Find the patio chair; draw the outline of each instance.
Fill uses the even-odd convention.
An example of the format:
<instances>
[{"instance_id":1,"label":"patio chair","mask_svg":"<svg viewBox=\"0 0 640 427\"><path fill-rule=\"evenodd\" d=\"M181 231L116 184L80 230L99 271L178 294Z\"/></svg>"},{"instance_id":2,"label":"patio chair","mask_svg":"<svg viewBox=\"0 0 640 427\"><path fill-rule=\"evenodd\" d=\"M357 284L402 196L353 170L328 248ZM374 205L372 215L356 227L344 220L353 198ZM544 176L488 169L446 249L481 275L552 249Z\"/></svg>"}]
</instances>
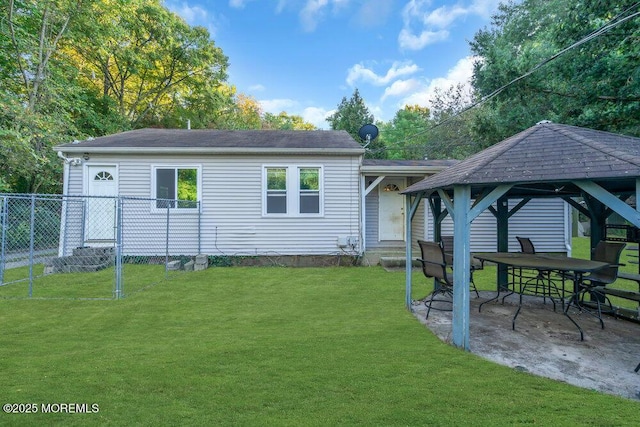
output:
<instances>
[{"instance_id":1,"label":"patio chair","mask_svg":"<svg viewBox=\"0 0 640 427\"><path fill-rule=\"evenodd\" d=\"M556 297L562 301L564 301L564 294L551 278L551 271L537 269L534 277L528 279L521 287L520 294L525 294L542 295L544 303L546 303L546 297L550 298L554 306L554 312L556 307L554 297ZM536 254L535 247L531 239L526 237L516 236L521 248L521 252L527 254Z\"/></svg>"},{"instance_id":2,"label":"patio chair","mask_svg":"<svg viewBox=\"0 0 640 427\"><path fill-rule=\"evenodd\" d=\"M605 286L616 281L618 274L620 256L626 244L622 242L616 242L600 241L594 250L592 257L593 260L607 263L611 266L587 274L583 276L578 284L578 294L572 298L576 306L580 309L596 317L600 322L602 328L604 328L604 323L602 317L604 303L607 307L606 311L615 315L615 311L611 302L607 295L603 291ZM584 301L587 294L590 297L588 301ZM595 313L593 310L595 304Z\"/></svg>"},{"instance_id":3,"label":"patio chair","mask_svg":"<svg viewBox=\"0 0 640 427\"><path fill-rule=\"evenodd\" d=\"M441 236L441 240L445 256L446 263L451 266L453 265L454 241L454 236L448 235L444 235L446 236ZM471 288L475 293L477 298L479 298L479 294L477 289L473 278L473 274L475 270L480 270L483 268L483 264L476 259L475 260L472 256L470 264L470 282Z\"/></svg>"},{"instance_id":4,"label":"patio chair","mask_svg":"<svg viewBox=\"0 0 640 427\"><path fill-rule=\"evenodd\" d=\"M421 251L421 258L417 260L421 263L423 274L428 278L433 278L435 282L435 287L433 291L425 301L427 312L425 318L428 318L431 309L445 311L451 311L453 299L453 272L450 264L447 263L447 259L442 242L433 242L418 240ZM434 306L434 302L442 302L446 304L444 308L438 305ZM474 290L476 285L473 285Z\"/></svg>"}]
</instances>

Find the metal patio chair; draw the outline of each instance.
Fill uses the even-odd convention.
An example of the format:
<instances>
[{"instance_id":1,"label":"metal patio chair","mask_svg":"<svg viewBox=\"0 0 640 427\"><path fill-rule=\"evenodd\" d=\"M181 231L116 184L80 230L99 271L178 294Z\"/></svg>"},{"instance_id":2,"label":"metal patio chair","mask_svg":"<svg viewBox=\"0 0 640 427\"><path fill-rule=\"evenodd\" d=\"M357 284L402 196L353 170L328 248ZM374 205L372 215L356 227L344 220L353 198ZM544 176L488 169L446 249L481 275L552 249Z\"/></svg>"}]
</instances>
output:
<instances>
[{"instance_id":1,"label":"metal patio chair","mask_svg":"<svg viewBox=\"0 0 640 427\"><path fill-rule=\"evenodd\" d=\"M520 294L542 295L544 301L546 304L546 298L550 298L554 306L554 312L556 307L555 298L557 298L561 301L564 302L564 294L551 278L551 271L537 269L534 276L525 281L520 290ZM535 247L531 239L526 237L516 236L521 248L521 252L527 254L536 254Z\"/></svg>"},{"instance_id":2,"label":"metal patio chair","mask_svg":"<svg viewBox=\"0 0 640 427\"><path fill-rule=\"evenodd\" d=\"M433 291L425 301L425 305L427 308L426 318L428 318L431 309L445 311L451 311L453 307L453 270L447 259L442 242L432 242L421 240L417 240L421 250L421 258L417 260L421 263L423 274L428 278L433 278L435 282L435 286ZM445 307L438 305L434 306L434 302L438 302L445 303ZM476 286L472 283L474 290Z\"/></svg>"},{"instance_id":3,"label":"metal patio chair","mask_svg":"<svg viewBox=\"0 0 640 427\"><path fill-rule=\"evenodd\" d=\"M442 243L446 261L449 266L453 266L454 240L454 236L446 235L441 237L441 241ZM471 288L475 293L477 298L479 298L479 293L475 285L473 275L474 271L483 269L483 264L476 259L472 257L470 263L470 284Z\"/></svg>"},{"instance_id":4,"label":"metal patio chair","mask_svg":"<svg viewBox=\"0 0 640 427\"><path fill-rule=\"evenodd\" d=\"M572 298L576 306L582 311L584 311L596 317L600 322L602 328L604 328L604 323L602 318L603 308L604 304L606 307L606 311L615 315L615 311L611 302L607 295L603 291L605 286L616 281L618 274L620 256L626 244L621 242L616 242L600 241L594 250L592 258L594 260L608 263L610 266L593 272L583 276L578 284L578 295ZM589 300L585 301L586 295L589 295Z\"/></svg>"}]
</instances>

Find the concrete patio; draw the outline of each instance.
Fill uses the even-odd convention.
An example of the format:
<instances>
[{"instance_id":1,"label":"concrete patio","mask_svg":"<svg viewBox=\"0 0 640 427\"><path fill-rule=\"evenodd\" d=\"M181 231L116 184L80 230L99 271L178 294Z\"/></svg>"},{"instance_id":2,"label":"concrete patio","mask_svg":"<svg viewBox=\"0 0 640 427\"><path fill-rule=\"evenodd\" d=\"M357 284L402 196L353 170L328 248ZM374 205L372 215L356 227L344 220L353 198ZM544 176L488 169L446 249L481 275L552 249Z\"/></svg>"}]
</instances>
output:
<instances>
[{"instance_id":1,"label":"concrete patio","mask_svg":"<svg viewBox=\"0 0 640 427\"><path fill-rule=\"evenodd\" d=\"M472 294L470 302L470 351L482 358L526 372L564 382L577 386L640 401L640 374L633 371L640 361L640 324L611 317L605 317L605 329L601 329L597 319L587 314L571 310L570 315L583 328L585 341L580 341L579 331L562 312L560 305L554 313L553 305L548 299L545 305L540 297L525 298L523 307L516 321L516 328L512 331L512 320L518 306L518 296L514 294L506 299L505 303L491 302L484 305L480 314L478 308L481 303L495 296L495 292L481 291L479 299ZM451 311L430 310L429 318L425 319L426 309L423 303L414 302L412 309L418 320L445 342L451 343L452 315Z\"/></svg>"}]
</instances>

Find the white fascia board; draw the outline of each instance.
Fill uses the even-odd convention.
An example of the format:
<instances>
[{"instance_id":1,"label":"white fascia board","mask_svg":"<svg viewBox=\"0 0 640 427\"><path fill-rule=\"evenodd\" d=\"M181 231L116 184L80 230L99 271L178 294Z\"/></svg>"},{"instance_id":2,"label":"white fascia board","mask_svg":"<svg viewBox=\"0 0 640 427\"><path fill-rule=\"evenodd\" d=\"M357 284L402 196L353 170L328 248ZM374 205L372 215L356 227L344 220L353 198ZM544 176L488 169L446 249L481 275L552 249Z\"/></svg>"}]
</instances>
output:
<instances>
[{"instance_id":1,"label":"white fascia board","mask_svg":"<svg viewBox=\"0 0 640 427\"><path fill-rule=\"evenodd\" d=\"M380 175L395 176L422 175L431 175L439 172L449 167L450 166L361 166L361 173L364 175Z\"/></svg>"},{"instance_id":2,"label":"white fascia board","mask_svg":"<svg viewBox=\"0 0 640 427\"><path fill-rule=\"evenodd\" d=\"M246 154L267 154L308 155L360 155L364 154L364 150L360 149L339 149L297 148L293 149L289 148L266 148L222 147L88 147L59 146L52 148L56 151L60 151L71 154L81 153L98 154Z\"/></svg>"}]
</instances>

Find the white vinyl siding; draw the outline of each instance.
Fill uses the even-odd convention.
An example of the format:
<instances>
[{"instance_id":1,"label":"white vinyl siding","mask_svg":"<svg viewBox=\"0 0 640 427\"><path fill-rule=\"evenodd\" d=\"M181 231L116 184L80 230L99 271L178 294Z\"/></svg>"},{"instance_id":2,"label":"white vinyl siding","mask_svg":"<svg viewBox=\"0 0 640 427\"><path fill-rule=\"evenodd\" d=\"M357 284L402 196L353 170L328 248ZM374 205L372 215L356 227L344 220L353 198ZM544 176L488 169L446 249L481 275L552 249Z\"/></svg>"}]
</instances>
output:
<instances>
[{"instance_id":1,"label":"white vinyl siding","mask_svg":"<svg viewBox=\"0 0 640 427\"><path fill-rule=\"evenodd\" d=\"M541 252L567 253L566 243L569 238L568 234L570 230L569 211L568 205L561 198L545 198L543 199L532 199L522 208L509 218L509 235L508 239L509 251L514 252L520 252L520 247L515 236L529 237L535 245L536 251ZM472 252L493 252L497 250L497 226L496 218L489 210L485 210L471 223L471 238L470 247ZM442 235L453 235L453 223L449 215L442 222ZM429 240L433 240L433 220L429 209L427 233L425 237ZM519 203L519 199L509 200L509 210Z\"/></svg>"},{"instance_id":2,"label":"white vinyl siding","mask_svg":"<svg viewBox=\"0 0 640 427\"><path fill-rule=\"evenodd\" d=\"M148 199L152 193L152 167L174 166L187 167L200 167L201 217L190 210L170 217L170 243L193 254L197 253L197 232L199 219L201 232L201 252L214 256L299 255L323 255L344 253L337 245L339 237L348 236L359 242L360 207L359 186L360 156L268 156L256 155L172 156L166 159L162 156L123 155L119 156L94 154L91 158L102 163L118 164L119 195ZM294 188L298 187L298 169L302 167L320 168L321 215L313 214L286 216L265 216L262 208L264 167L271 164L289 168L294 178ZM147 200L145 208L134 206L128 217L123 218L123 232L135 237L136 246L123 249L129 253L142 250L164 255L164 247L159 244L166 237L158 235L156 229L164 229L167 219L165 209L153 209ZM81 194L82 189L74 185L77 167L72 172L69 188L74 194Z\"/></svg>"}]
</instances>

